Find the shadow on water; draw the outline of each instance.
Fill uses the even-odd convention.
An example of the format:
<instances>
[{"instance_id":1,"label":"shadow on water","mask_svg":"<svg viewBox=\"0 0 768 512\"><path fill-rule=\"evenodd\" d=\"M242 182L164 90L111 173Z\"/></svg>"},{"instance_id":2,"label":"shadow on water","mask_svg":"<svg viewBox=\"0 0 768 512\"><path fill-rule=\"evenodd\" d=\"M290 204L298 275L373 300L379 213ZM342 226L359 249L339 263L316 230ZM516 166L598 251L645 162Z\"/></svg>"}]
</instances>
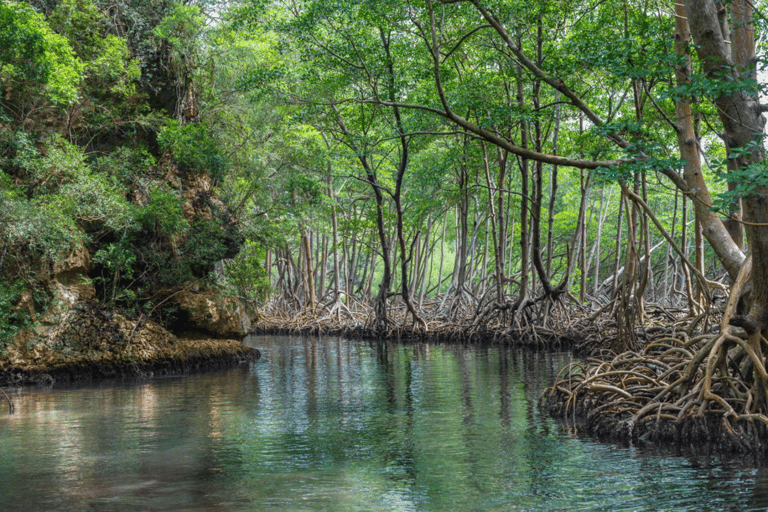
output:
<instances>
[{"instance_id":1,"label":"shadow on water","mask_svg":"<svg viewBox=\"0 0 768 512\"><path fill-rule=\"evenodd\" d=\"M768 475L766 469L721 455L667 452L580 439L574 430L553 421L537 406L540 394L568 361L568 354L518 351L506 347L360 342L331 337L251 337L247 343L260 349L264 357L247 368L217 373L72 388L12 392L17 414L0 419L0 509L25 511L136 510L242 511L249 510L417 511L470 510L756 510L768 508Z\"/></svg>"}]
</instances>

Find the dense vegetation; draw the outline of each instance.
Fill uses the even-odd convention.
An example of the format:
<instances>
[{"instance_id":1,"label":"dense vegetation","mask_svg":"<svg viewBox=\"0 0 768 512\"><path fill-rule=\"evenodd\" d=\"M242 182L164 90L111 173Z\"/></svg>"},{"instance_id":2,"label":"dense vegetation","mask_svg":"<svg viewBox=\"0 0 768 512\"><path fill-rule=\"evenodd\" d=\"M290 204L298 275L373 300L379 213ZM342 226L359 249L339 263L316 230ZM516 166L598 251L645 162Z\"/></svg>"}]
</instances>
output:
<instances>
[{"instance_id":1,"label":"dense vegetation","mask_svg":"<svg viewBox=\"0 0 768 512\"><path fill-rule=\"evenodd\" d=\"M0 283L0 346L20 328L28 325L60 299L60 290L49 283L60 264L75 255L86 254L76 276L61 283L85 298L95 298L132 316L148 314L168 324L171 310L157 306L178 289L193 281L211 280L215 263L238 254L244 238L231 207L217 190L228 166L219 137L227 137L200 118L201 94L191 76L197 70L188 59L203 42L194 40L206 22L200 8L167 2L159 6L140 2L115 4L86 0L67 0L60 2L0 2L0 156L1 160L0 267L4 278Z\"/></svg>"},{"instance_id":2,"label":"dense vegetation","mask_svg":"<svg viewBox=\"0 0 768 512\"><path fill-rule=\"evenodd\" d=\"M378 333L435 333L449 326L464 334L510 333L532 341L581 334L618 353L643 350L662 331L666 337L649 345L675 354L639 354L632 367L649 360L666 372L638 377L632 369L612 370L604 382L581 381L566 401L591 390L611 393L593 401L625 399L615 421L704 418L711 413L743 425L768 424L768 378L763 354L768 318L768 193L760 78L765 21L762 2L689 0L683 3L579 0L556 2L450 0L406 2L266 0L161 2L81 0L0 2L0 89L2 223L0 335L6 339L54 299L39 271L83 245L93 257L89 278L99 299L130 313L173 323L173 312L160 306L178 287L202 279L245 301L261 305L262 319L318 329L343 323ZM626 390L626 379L644 381L643 398Z\"/></svg>"}]
</instances>

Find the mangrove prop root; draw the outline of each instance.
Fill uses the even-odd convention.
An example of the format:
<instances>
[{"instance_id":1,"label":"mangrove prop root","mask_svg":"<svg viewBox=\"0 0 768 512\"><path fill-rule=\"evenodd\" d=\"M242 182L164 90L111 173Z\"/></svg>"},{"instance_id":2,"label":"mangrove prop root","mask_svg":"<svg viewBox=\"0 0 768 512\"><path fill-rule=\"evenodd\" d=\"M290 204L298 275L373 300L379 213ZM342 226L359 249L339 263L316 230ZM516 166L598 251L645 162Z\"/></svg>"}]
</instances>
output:
<instances>
[{"instance_id":1,"label":"mangrove prop root","mask_svg":"<svg viewBox=\"0 0 768 512\"><path fill-rule=\"evenodd\" d=\"M1 387L0 390L3 394L7 401L9 406L9 414L13 414L15 409L15 406L13 402L7 393Z\"/></svg>"},{"instance_id":2,"label":"mangrove prop root","mask_svg":"<svg viewBox=\"0 0 768 512\"><path fill-rule=\"evenodd\" d=\"M410 320L406 305L397 300L389 300L387 306L387 322L385 326L376 326L374 306L344 294L344 301L334 299L318 304L313 312L278 297L258 309L258 318L253 332L263 334L277 334L340 335L363 338L419 339L446 342L475 342L524 346L536 348L572 348L577 352L586 352L600 343L601 333L609 330L602 319L594 319L590 322L586 313L581 311L573 312L557 305L548 309L546 325L535 322L546 302L529 301L530 306L525 312L515 311L513 302L500 303L488 302L481 307L466 305L456 306L450 316L445 314L438 300L428 301L419 312L424 324Z\"/></svg>"},{"instance_id":3,"label":"mangrove prop root","mask_svg":"<svg viewBox=\"0 0 768 512\"><path fill-rule=\"evenodd\" d=\"M605 353L579 364L569 365L542 397L548 412L568 420L579 416L590 434L633 441L706 442L732 450L757 452L768 455L765 439L768 434L768 374L762 349L766 342L764 338L750 339L728 326L721 331L690 337L690 333L680 332L669 334L661 333L647 344L642 351L616 354Z\"/></svg>"}]
</instances>

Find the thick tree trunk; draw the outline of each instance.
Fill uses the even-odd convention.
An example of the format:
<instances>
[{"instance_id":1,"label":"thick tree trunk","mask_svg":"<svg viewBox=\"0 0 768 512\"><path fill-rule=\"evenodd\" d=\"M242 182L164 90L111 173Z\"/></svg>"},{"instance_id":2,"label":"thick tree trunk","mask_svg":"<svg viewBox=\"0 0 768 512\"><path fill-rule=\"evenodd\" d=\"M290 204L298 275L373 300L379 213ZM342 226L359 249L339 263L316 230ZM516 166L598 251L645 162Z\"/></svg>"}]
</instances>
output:
<instances>
[{"instance_id":1,"label":"thick tree trunk","mask_svg":"<svg viewBox=\"0 0 768 512\"><path fill-rule=\"evenodd\" d=\"M699 150L692 117L691 100L679 99L676 103L676 115L677 135L681 158L685 161L684 178L698 218L702 226L702 233L707 239L715 251L731 279L735 280L745 256L733 239L716 213L711 210L712 201L701 170ZM675 45L677 54L684 59L685 64L675 68L676 80L678 87L690 84L691 64L690 56L687 54L690 41L690 30L686 18L686 9L681 3L675 3ZM714 25L710 24L709 29L703 30L709 33L714 29L716 33L712 37L721 34L714 2L697 0L696 3L711 3L714 14ZM699 17L702 13L696 13L696 17L691 19L690 27L693 23L700 24ZM710 57L701 59L711 61ZM693 10L699 10L698 6ZM700 33L699 38L704 37Z\"/></svg>"},{"instance_id":2,"label":"thick tree trunk","mask_svg":"<svg viewBox=\"0 0 768 512\"><path fill-rule=\"evenodd\" d=\"M739 63L753 63L755 58L754 28L752 24L752 4L746 0L735 0L730 4L732 16L735 21L732 39L733 48L730 52L720 26L716 4L711 0L685 0L685 10L698 56L708 77L721 80L725 77L744 87L728 91L714 99L723 127L723 138L728 148L732 149L731 157L741 169L764 162L766 156L762 143L765 120L760 107L757 94L749 90L749 81L755 78L754 65L746 68L734 65L732 55L738 55ZM768 269L768 187L756 186L743 197L745 230L752 258L753 269ZM752 287L752 306L744 322L745 329L752 332L761 331L768 329L768 272L753 272ZM720 257L733 280L732 268L734 263L731 259ZM741 256L740 266L744 259L742 252L738 251Z\"/></svg>"}]
</instances>

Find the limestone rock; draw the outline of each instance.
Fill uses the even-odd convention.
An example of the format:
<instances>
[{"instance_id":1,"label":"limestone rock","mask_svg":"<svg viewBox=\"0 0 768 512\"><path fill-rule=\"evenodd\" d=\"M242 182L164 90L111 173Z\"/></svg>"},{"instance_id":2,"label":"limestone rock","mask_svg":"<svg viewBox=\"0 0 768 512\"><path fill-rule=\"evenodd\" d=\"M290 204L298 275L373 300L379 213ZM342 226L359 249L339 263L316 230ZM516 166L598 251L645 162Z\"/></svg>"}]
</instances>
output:
<instances>
[{"instance_id":1,"label":"limestone rock","mask_svg":"<svg viewBox=\"0 0 768 512\"><path fill-rule=\"evenodd\" d=\"M226 364L238 364L258 358L258 353L243 346L240 340L202 337L180 338L149 319L129 320L114 309L96 301L83 301L68 303L62 301L54 314L51 310L46 325L39 324L34 327L20 330L7 348L6 354L0 358L0 382L19 382L26 371L31 376L25 381L32 382L39 377L50 384L54 378L36 375L45 372L56 374L56 378L75 379L138 373L143 375L141 368L149 368L147 376L158 368L168 371L185 371Z\"/></svg>"},{"instance_id":2,"label":"limestone rock","mask_svg":"<svg viewBox=\"0 0 768 512\"><path fill-rule=\"evenodd\" d=\"M179 310L180 315L188 324L188 330L201 330L214 336L222 338L243 338L251 331L251 323L245 307L238 300L218 296L212 291L202 291L198 293L190 291L185 291L175 296L174 301Z\"/></svg>"},{"instance_id":3,"label":"limestone rock","mask_svg":"<svg viewBox=\"0 0 768 512\"><path fill-rule=\"evenodd\" d=\"M96 295L94 286L87 277L92 267L91 256L88 250L82 244L74 247L72 251L68 256L61 260L53 262L53 270L52 281L63 286L64 290L63 293L74 295L74 301L79 300L92 300ZM59 291L62 291L59 285Z\"/></svg>"},{"instance_id":4,"label":"limestone rock","mask_svg":"<svg viewBox=\"0 0 768 512\"><path fill-rule=\"evenodd\" d=\"M76 276L87 275L91 268L91 256L87 248L81 245L77 245L72 250L70 254L61 260L53 261L53 274L59 277L63 277L66 281L67 277Z\"/></svg>"}]
</instances>

